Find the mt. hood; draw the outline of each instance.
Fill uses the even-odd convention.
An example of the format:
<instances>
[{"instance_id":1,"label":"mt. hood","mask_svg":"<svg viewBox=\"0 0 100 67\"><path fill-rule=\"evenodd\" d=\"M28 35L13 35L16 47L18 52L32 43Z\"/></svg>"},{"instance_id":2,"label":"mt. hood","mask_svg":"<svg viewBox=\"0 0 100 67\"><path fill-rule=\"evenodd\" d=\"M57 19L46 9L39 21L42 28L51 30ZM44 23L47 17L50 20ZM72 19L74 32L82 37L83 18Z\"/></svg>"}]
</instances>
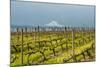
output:
<instances>
[{"instance_id":1,"label":"mt. hood","mask_svg":"<svg viewBox=\"0 0 100 67\"><path fill-rule=\"evenodd\" d=\"M53 27L63 27L63 25L60 25L58 22L54 21L49 22L51 23L46 24L46 26Z\"/></svg>"}]
</instances>

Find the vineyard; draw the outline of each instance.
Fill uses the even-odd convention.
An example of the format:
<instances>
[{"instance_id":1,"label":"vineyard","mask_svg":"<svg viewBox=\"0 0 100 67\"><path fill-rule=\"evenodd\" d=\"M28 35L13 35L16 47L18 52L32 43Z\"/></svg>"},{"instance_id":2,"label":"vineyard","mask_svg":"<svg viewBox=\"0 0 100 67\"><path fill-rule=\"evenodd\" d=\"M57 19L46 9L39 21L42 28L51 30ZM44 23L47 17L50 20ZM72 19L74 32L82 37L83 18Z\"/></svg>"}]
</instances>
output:
<instances>
[{"instance_id":1,"label":"vineyard","mask_svg":"<svg viewBox=\"0 0 100 67\"><path fill-rule=\"evenodd\" d=\"M10 60L11 66L17 66L34 65L47 64L51 64L68 63L77 62L94 61L95 59L95 30L94 28L84 27L43 27L38 26L34 27L15 27L11 28L11 55Z\"/></svg>"}]
</instances>

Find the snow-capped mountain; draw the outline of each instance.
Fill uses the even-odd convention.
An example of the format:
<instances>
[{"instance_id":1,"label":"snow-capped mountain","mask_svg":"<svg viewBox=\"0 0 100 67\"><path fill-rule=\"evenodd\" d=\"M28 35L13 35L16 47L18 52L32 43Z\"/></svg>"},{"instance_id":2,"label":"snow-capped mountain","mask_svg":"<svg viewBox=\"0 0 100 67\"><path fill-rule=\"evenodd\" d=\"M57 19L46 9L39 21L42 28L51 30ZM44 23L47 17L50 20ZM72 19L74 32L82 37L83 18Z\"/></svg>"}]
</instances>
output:
<instances>
[{"instance_id":1,"label":"snow-capped mountain","mask_svg":"<svg viewBox=\"0 0 100 67\"><path fill-rule=\"evenodd\" d=\"M56 21L51 21L51 22L45 25L45 26L54 27L63 27L63 25L61 25Z\"/></svg>"}]
</instances>

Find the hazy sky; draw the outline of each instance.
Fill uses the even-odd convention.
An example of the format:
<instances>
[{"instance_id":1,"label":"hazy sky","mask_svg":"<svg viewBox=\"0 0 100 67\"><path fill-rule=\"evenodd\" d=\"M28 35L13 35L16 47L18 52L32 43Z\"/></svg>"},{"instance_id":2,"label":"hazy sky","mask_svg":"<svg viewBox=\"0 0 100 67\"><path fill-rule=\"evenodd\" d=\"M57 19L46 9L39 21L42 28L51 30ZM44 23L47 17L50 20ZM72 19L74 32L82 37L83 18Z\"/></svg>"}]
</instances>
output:
<instances>
[{"instance_id":1,"label":"hazy sky","mask_svg":"<svg viewBox=\"0 0 100 67\"><path fill-rule=\"evenodd\" d=\"M26 2L20 2L12 1L11 4L11 24L14 25L42 25L50 23L51 21L55 21L62 25L71 26L94 26L95 20L95 7L93 6L88 6L76 5L72 5L58 4L54 4L42 3Z\"/></svg>"}]
</instances>

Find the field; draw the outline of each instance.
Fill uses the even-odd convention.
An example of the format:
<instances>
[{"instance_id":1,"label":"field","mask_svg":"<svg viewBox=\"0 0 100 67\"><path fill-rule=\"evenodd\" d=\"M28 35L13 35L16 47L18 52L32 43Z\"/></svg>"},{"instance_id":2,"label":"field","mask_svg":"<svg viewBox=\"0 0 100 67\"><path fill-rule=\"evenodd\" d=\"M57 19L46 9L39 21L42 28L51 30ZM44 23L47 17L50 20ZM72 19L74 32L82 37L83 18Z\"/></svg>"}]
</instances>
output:
<instances>
[{"instance_id":1,"label":"field","mask_svg":"<svg viewBox=\"0 0 100 67\"><path fill-rule=\"evenodd\" d=\"M80 62L91 61L95 61L95 30L94 28L90 28L80 27L82 28L74 27L51 27L45 28L47 27L42 27L36 26L38 27L23 27L11 28L11 56L10 60L11 66L17 66L32 65L49 64L54 64L65 63Z\"/></svg>"}]
</instances>

